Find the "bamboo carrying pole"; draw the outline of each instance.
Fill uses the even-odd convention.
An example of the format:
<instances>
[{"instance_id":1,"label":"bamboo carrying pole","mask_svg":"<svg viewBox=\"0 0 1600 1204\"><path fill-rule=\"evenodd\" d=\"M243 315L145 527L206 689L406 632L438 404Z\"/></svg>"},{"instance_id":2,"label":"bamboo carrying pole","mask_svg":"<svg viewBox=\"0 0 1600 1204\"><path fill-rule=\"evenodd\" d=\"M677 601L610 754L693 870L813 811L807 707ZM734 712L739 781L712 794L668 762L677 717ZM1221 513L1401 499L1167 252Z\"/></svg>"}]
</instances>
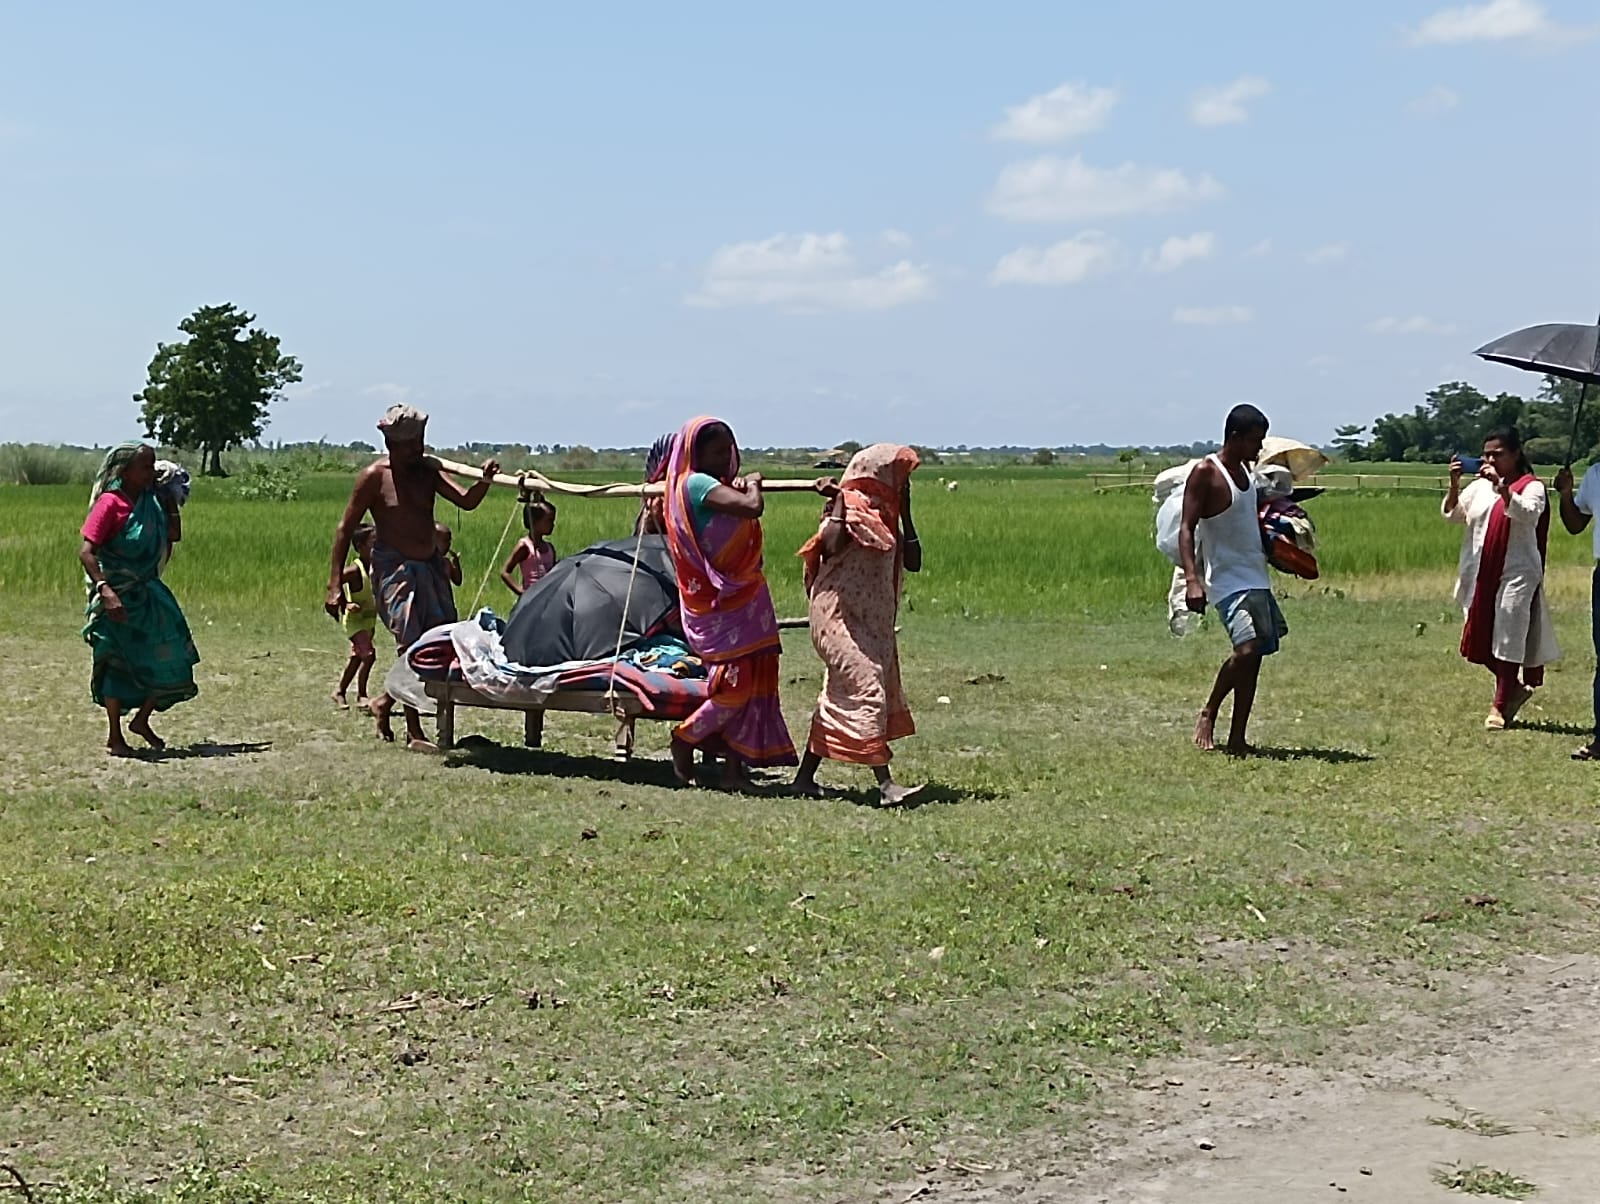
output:
<instances>
[{"instance_id":1,"label":"bamboo carrying pole","mask_svg":"<svg viewBox=\"0 0 1600 1204\"><path fill-rule=\"evenodd\" d=\"M663 483L648 484L623 482L595 485L578 484L551 479L536 470L528 469L518 474L498 473L490 478L492 483L513 488L526 492L539 491L543 493L596 498L659 496L666 491ZM815 492L814 479L763 479L761 486L763 492ZM465 465L434 456L429 456L440 470L471 479L482 479L482 468Z\"/></svg>"}]
</instances>

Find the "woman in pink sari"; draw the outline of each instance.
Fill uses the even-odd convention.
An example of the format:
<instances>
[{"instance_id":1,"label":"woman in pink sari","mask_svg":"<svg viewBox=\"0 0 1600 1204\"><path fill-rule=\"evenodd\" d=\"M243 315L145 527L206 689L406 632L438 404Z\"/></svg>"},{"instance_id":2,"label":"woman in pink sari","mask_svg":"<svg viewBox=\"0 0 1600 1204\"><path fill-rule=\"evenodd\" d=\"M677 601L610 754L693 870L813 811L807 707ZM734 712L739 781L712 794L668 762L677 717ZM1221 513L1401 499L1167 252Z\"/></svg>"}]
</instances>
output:
<instances>
[{"instance_id":1,"label":"woman in pink sari","mask_svg":"<svg viewBox=\"0 0 1600 1204\"><path fill-rule=\"evenodd\" d=\"M1454 598L1466 614L1460 652L1468 662L1485 666L1495 675L1496 687L1484 728L1497 732L1510 724L1544 679L1544 666L1559 657L1550 610L1543 588L1549 517L1547 493L1527 462L1516 427L1502 427L1485 436L1480 474L1463 490L1460 483L1463 467L1459 459L1452 461L1449 488L1441 511L1446 521L1466 525Z\"/></svg>"},{"instance_id":2,"label":"woman in pink sari","mask_svg":"<svg viewBox=\"0 0 1600 1204\"><path fill-rule=\"evenodd\" d=\"M765 509L759 473L740 477L738 451L731 429L719 420L703 417L685 424L674 440L665 479L664 518L679 589L681 618L687 643L710 667L710 699L672 732L674 773L686 784L692 781L695 748L727 758L722 785L735 789L747 784L746 767L794 765L798 759L781 711L778 689L779 634L774 607L763 572L761 516Z\"/></svg>"},{"instance_id":3,"label":"woman in pink sari","mask_svg":"<svg viewBox=\"0 0 1600 1204\"><path fill-rule=\"evenodd\" d=\"M890 741L913 734L915 727L901 683L895 627L903 572L921 570L921 548L910 511L910 477L920 460L910 447L881 442L861 450L852 458L816 534L802 549L813 643L826 668L823 688L813 715L806 752L792 789L801 794L820 796L815 774L823 758L871 766L885 804L902 803L918 790L892 781Z\"/></svg>"}]
</instances>

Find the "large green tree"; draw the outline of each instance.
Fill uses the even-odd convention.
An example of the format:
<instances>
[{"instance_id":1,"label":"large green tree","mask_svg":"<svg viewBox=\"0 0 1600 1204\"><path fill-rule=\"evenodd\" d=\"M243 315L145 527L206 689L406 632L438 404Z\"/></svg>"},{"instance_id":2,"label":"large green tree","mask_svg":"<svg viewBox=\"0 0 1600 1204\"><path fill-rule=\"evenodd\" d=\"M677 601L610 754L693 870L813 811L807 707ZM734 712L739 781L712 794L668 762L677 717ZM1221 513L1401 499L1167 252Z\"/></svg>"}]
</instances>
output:
<instances>
[{"instance_id":1,"label":"large green tree","mask_svg":"<svg viewBox=\"0 0 1600 1204\"><path fill-rule=\"evenodd\" d=\"M1363 447L1356 442L1360 427L1340 427L1335 442L1350 458L1383 461L1413 460L1446 462L1454 452L1474 452L1489 429L1515 423L1530 457L1541 464L1566 460L1570 440L1574 459L1600 460L1600 389L1593 388L1574 434L1573 428L1580 388L1578 382L1545 375L1540 393L1532 401L1503 391L1492 399L1464 382L1444 383L1428 393L1424 402L1408 414L1387 414L1371 423L1371 440Z\"/></svg>"},{"instance_id":2,"label":"large green tree","mask_svg":"<svg viewBox=\"0 0 1600 1204\"><path fill-rule=\"evenodd\" d=\"M188 341L159 344L148 370L148 383L134 398L140 405L147 436L172 446L197 449L203 453L205 474L224 477L220 453L261 435L267 422L268 409L286 386L301 380L300 364L294 357L281 354L279 339L252 325L256 318L231 304L201 307L179 324Z\"/></svg>"}]
</instances>

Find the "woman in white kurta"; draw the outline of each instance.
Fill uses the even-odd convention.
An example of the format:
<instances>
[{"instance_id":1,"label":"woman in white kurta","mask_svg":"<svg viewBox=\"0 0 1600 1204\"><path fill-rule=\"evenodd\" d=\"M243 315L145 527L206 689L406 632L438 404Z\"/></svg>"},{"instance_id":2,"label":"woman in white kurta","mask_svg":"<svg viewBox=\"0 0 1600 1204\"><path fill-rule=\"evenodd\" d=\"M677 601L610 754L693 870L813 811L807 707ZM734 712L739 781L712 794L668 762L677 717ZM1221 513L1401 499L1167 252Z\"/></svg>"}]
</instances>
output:
<instances>
[{"instance_id":1,"label":"woman in white kurta","mask_svg":"<svg viewBox=\"0 0 1600 1204\"><path fill-rule=\"evenodd\" d=\"M1466 525L1454 597L1467 618L1460 653L1471 662L1485 665L1497 678L1494 699L1484 727L1502 731L1543 681L1543 666L1559 658L1550 611L1543 586L1549 515L1545 487L1532 473L1514 426L1491 432L1484 442L1483 463L1477 478L1461 489L1462 461L1452 460L1450 486L1441 511L1445 520Z\"/></svg>"}]
</instances>

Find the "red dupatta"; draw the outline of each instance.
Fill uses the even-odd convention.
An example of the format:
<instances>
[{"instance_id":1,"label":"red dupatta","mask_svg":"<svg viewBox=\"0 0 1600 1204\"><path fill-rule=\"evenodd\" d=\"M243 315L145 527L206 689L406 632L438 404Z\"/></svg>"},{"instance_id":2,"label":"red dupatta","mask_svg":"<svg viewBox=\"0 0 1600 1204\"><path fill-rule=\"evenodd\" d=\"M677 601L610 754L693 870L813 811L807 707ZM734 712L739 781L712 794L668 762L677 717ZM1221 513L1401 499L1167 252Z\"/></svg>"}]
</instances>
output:
<instances>
[{"instance_id":1,"label":"red dupatta","mask_svg":"<svg viewBox=\"0 0 1600 1204\"><path fill-rule=\"evenodd\" d=\"M1503 576L1511 528L1505 497L1497 497L1489 515L1472 600L1468 609L1459 652L1471 664L1494 665L1493 638L1496 604ZM1542 565L1546 557L1550 513L1548 502L1537 523L1537 541ZM1519 494L1538 478L1529 472L1510 485L1510 493Z\"/></svg>"}]
</instances>

